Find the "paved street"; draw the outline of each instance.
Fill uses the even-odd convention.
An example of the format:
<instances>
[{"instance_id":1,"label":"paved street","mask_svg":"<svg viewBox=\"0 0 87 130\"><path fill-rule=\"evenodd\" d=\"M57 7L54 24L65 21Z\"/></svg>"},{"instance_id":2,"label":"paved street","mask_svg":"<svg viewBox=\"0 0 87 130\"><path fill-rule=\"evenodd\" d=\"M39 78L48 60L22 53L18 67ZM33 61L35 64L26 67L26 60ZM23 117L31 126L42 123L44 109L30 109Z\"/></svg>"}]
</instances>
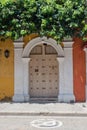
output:
<instances>
[{"instance_id":1,"label":"paved street","mask_svg":"<svg viewBox=\"0 0 87 130\"><path fill-rule=\"evenodd\" d=\"M76 103L72 104L66 103L47 103L43 104L35 103L0 103L0 130L52 130L87 130L87 103Z\"/></svg>"},{"instance_id":2,"label":"paved street","mask_svg":"<svg viewBox=\"0 0 87 130\"><path fill-rule=\"evenodd\" d=\"M61 117L55 116L0 116L0 130L52 130L50 129L55 130L87 130L87 117L75 117L59 116ZM39 120L39 124L38 122Z\"/></svg>"}]
</instances>

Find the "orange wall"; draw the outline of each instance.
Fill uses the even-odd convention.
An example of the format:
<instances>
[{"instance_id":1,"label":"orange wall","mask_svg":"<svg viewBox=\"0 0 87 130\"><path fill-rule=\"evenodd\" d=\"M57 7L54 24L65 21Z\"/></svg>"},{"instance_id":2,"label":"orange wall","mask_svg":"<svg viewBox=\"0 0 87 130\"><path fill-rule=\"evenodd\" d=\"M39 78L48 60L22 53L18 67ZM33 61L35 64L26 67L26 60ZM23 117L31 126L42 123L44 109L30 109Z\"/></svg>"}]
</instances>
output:
<instances>
[{"instance_id":1,"label":"orange wall","mask_svg":"<svg viewBox=\"0 0 87 130\"><path fill-rule=\"evenodd\" d=\"M84 52L82 47L82 43L81 39L77 38L75 38L74 41L75 41L73 45L73 66L74 76L73 74L74 82L74 92L76 99L76 101L80 102L85 101L85 91L86 77L86 65L85 56L85 52Z\"/></svg>"}]
</instances>

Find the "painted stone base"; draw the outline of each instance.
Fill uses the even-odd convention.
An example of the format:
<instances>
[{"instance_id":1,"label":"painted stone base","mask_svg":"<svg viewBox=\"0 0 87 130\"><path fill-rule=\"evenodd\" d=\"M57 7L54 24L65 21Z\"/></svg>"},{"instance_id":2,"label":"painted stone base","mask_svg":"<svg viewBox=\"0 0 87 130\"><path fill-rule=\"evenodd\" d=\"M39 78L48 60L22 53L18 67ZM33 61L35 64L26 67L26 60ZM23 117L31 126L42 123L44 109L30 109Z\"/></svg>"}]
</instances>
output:
<instances>
[{"instance_id":1,"label":"painted stone base","mask_svg":"<svg viewBox=\"0 0 87 130\"><path fill-rule=\"evenodd\" d=\"M29 102L30 97L28 96L30 95L23 95L17 94L13 96L13 101L16 102Z\"/></svg>"},{"instance_id":2,"label":"painted stone base","mask_svg":"<svg viewBox=\"0 0 87 130\"><path fill-rule=\"evenodd\" d=\"M29 95L24 95L24 102L29 102L30 100L30 99Z\"/></svg>"},{"instance_id":3,"label":"painted stone base","mask_svg":"<svg viewBox=\"0 0 87 130\"><path fill-rule=\"evenodd\" d=\"M15 94L13 97L13 101L16 102L24 102L24 96L19 94Z\"/></svg>"},{"instance_id":4,"label":"painted stone base","mask_svg":"<svg viewBox=\"0 0 87 130\"><path fill-rule=\"evenodd\" d=\"M60 102L71 103L75 102L75 96L72 94L59 94L58 98L58 102Z\"/></svg>"}]
</instances>

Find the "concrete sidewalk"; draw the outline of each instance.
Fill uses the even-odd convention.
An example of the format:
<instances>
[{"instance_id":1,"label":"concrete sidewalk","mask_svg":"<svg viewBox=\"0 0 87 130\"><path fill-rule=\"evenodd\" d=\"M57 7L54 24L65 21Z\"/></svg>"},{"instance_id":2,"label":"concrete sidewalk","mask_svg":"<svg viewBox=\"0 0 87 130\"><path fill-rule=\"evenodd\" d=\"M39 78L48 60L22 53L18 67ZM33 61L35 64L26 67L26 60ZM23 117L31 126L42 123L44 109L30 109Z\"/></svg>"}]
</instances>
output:
<instances>
[{"instance_id":1,"label":"concrete sidewalk","mask_svg":"<svg viewBox=\"0 0 87 130\"><path fill-rule=\"evenodd\" d=\"M71 104L65 103L42 103L44 104L36 103L6 103L2 102L1 104L0 102L0 116L3 115L14 116L12 115L16 116L19 115L17 116L21 115L20 116L26 115L30 116L35 115L33 116L37 115L41 115L54 116L67 116L65 115L70 116L87 116L87 104L85 103L75 103Z\"/></svg>"}]
</instances>

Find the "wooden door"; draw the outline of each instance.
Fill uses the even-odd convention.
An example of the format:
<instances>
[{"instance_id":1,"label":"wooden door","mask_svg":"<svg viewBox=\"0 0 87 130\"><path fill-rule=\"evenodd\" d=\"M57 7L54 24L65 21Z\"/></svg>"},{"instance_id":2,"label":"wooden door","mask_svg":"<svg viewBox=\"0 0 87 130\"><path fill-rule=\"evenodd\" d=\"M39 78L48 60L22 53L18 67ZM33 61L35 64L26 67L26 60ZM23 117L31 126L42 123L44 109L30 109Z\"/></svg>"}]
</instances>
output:
<instances>
[{"instance_id":1,"label":"wooden door","mask_svg":"<svg viewBox=\"0 0 87 130\"><path fill-rule=\"evenodd\" d=\"M30 87L29 91L31 99L32 98L54 98L56 97L57 99L58 93L58 64L56 59L56 55L32 55L31 57L30 66L29 64L30 68Z\"/></svg>"}]
</instances>

